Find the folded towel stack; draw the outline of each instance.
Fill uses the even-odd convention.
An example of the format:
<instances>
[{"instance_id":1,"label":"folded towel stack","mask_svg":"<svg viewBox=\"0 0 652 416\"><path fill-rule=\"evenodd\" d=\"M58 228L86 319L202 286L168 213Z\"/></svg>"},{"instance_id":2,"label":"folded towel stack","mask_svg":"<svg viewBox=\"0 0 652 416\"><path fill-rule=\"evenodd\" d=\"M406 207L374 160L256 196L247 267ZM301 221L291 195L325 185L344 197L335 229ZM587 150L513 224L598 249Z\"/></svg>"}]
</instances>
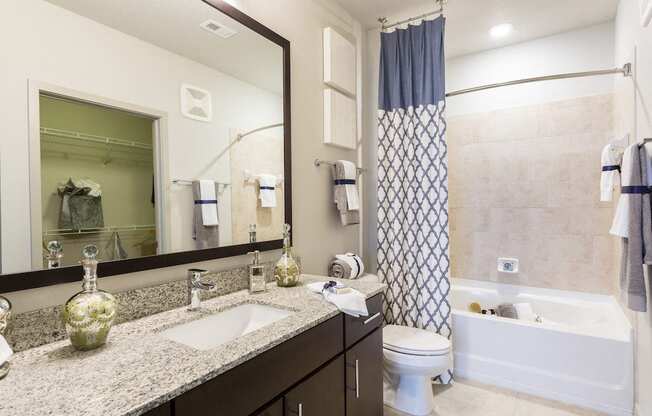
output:
<instances>
[{"instance_id":1,"label":"folded towel stack","mask_svg":"<svg viewBox=\"0 0 652 416\"><path fill-rule=\"evenodd\" d=\"M364 265L361 258L359 256L352 253L347 253L345 254L336 255L330 262L328 272L330 277L345 279L356 279L363 275L364 271Z\"/></svg>"},{"instance_id":2,"label":"folded towel stack","mask_svg":"<svg viewBox=\"0 0 652 416\"><path fill-rule=\"evenodd\" d=\"M333 169L334 185L334 200L340 213L342 225L351 225L360 223L359 214L360 205L357 186L356 187L357 169L356 165L349 161L343 160L337 160Z\"/></svg>"},{"instance_id":3,"label":"folded towel stack","mask_svg":"<svg viewBox=\"0 0 652 416\"><path fill-rule=\"evenodd\" d=\"M323 289L328 282L315 282L307 285L307 287L311 292L320 293L324 296L324 299L333 304L342 312L353 317L367 316L369 315L366 303L366 298L362 293L354 289L351 289L343 293L337 293L337 291L329 289Z\"/></svg>"}]
</instances>

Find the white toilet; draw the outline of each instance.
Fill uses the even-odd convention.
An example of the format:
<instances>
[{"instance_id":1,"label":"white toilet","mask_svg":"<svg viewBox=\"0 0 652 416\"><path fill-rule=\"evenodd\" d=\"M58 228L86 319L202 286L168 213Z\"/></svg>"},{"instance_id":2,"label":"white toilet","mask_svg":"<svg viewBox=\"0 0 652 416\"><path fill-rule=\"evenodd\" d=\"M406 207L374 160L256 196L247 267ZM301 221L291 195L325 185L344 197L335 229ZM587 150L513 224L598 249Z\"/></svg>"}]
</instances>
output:
<instances>
[{"instance_id":1,"label":"white toilet","mask_svg":"<svg viewBox=\"0 0 652 416\"><path fill-rule=\"evenodd\" d=\"M441 374L449 368L451 363L450 357L451 345L447 338L427 330L395 325L386 325L383 330L384 378L384 401L386 405L407 414L418 416L430 415L434 408L434 401L432 389L432 378Z\"/></svg>"},{"instance_id":2,"label":"white toilet","mask_svg":"<svg viewBox=\"0 0 652 416\"><path fill-rule=\"evenodd\" d=\"M407 414L417 416L429 415L434 409L434 399L432 391L432 379L452 367L451 352L451 343L447 338L430 331L398 325L388 325L383 328L384 382L384 403L388 406ZM373 274L366 274L360 278L361 281L378 282L380 278Z\"/></svg>"}]
</instances>

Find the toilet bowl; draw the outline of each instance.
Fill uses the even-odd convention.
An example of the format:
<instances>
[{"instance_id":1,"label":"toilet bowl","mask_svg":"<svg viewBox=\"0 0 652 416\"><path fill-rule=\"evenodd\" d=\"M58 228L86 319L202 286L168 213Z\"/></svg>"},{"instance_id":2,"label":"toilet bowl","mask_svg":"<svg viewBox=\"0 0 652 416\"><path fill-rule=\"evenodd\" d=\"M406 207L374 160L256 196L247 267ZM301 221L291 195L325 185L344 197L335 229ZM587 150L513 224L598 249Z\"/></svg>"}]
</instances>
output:
<instances>
[{"instance_id":1,"label":"toilet bowl","mask_svg":"<svg viewBox=\"0 0 652 416\"><path fill-rule=\"evenodd\" d=\"M427 330L395 325L387 325L383 329L384 381L384 401L386 405L409 415L420 416L430 415L434 408L434 399L432 389L432 379L446 371L450 367L451 361L450 357L451 345L447 338Z\"/></svg>"}]
</instances>

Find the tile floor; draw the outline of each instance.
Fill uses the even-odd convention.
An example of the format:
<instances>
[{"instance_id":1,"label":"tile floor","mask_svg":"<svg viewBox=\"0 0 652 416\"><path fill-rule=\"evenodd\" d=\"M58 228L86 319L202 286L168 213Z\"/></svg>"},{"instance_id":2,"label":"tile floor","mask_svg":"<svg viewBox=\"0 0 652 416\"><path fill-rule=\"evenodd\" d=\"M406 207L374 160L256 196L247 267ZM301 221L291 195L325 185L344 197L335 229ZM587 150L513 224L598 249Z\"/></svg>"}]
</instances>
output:
<instances>
[{"instance_id":1,"label":"tile floor","mask_svg":"<svg viewBox=\"0 0 652 416\"><path fill-rule=\"evenodd\" d=\"M577 408L559 403L541 399L527 395L480 384L464 380L457 380L454 385L448 386L434 385L436 408L432 416L603 416L602 413ZM403 414L386 407L383 416L404 416Z\"/></svg>"}]
</instances>

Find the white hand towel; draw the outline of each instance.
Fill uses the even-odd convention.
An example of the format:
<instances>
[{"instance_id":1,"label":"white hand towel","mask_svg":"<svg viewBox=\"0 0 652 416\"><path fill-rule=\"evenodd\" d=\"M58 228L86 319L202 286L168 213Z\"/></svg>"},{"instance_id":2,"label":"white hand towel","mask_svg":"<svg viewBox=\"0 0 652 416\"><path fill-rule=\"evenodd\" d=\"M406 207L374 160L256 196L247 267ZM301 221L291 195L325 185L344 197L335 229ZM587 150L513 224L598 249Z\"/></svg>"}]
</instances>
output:
<instances>
[{"instance_id":1,"label":"white hand towel","mask_svg":"<svg viewBox=\"0 0 652 416\"><path fill-rule=\"evenodd\" d=\"M13 354L13 352L11 348L4 337L4 336L0 335L0 365L4 364Z\"/></svg>"},{"instance_id":2,"label":"white hand towel","mask_svg":"<svg viewBox=\"0 0 652 416\"><path fill-rule=\"evenodd\" d=\"M621 192L611 228L609 233L623 238L628 238L629 212L630 194ZM632 175L633 169L640 169L640 166L632 166L632 152L639 152L638 144L634 143L626 148L622 157L621 170L621 187L632 186Z\"/></svg>"},{"instance_id":3,"label":"white hand towel","mask_svg":"<svg viewBox=\"0 0 652 416\"><path fill-rule=\"evenodd\" d=\"M601 201L611 201L613 197L613 192L616 186L618 186L620 182L620 168L623 150L619 147L611 143L603 148L601 155L601 176L600 187Z\"/></svg>"},{"instance_id":4,"label":"white hand towel","mask_svg":"<svg viewBox=\"0 0 652 416\"><path fill-rule=\"evenodd\" d=\"M216 189L215 182L211 180L200 180L200 192L201 198L199 201L195 201L195 204L201 204L202 218L202 222L204 226L215 226L219 225L218 218Z\"/></svg>"},{"instance_id":5,"label":"white hand towel","mask_svg":"<svg viewBox=\"0 0 652 416\"><path fill-rule=\"evenodd\" d=\"M322 293L324 299L336 306L341 312L354 317L367 316L369 315L366 303L366 299L364 295L355 289L350 289L350 291L341 294L337 294L327 290L323 292L323 287L328 282L317 282L306 285L308 289L316 293Z\"/></svg>"},{"instance_id":6,"label":"white hand towel","mask_svg":"<svg viewBox=\"0 0 652 416\"><path fill-rule=\"evenodd\" d=\"M355 164L349 161L344 160L340 160L344 168L344 179L348 181L353 181L353 184L349 183L344 185L346 190L348 209L354 211L359 210L360 206L358 191L356 183L357 179L357 168Z\"/></svg>"},{"instance_id":7,"label":"white hand towel","mask_svg":"<svg viewBox=\"0 0 652 416\"><path fill-rule=\"evenodd\" d=\"M266 174L258 175L259 187L260 187L259 194L259 198L261 201L261 206L267 208L276 207L277 203L276 198L276 187L278 180L277 175Z\"/></svg>"},{"instance_id":8,"label":"white hand towel","mask_svg":"<svg viewBox=\"0 0 652 416\"><path fill-rule=\"evenodd\" d=\"M351 267L351 275L348 279L356 279L361 276L364 272L364 266L362 261L360 257L352 253L348 253L341 255L335 255L336 258L345 262Z\"/></svg>"}]
</instances>

